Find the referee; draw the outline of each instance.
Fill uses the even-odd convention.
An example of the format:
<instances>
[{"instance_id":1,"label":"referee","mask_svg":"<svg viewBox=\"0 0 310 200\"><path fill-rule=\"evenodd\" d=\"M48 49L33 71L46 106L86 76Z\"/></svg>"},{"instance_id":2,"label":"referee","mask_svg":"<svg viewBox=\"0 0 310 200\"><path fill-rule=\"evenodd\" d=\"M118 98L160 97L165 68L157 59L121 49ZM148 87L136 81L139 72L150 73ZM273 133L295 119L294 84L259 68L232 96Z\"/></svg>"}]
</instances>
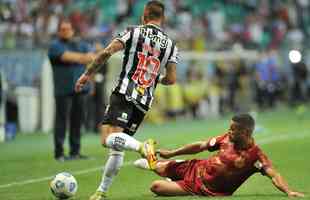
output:
<instances>
[{"instance_id":1,"label":"referee","mask_svg":"<svg viewBox=\"0 0 310 200\"><path fill-rule=\"evenodd\" d=\"M54 158L58 161L62 162L66 160L79 159L85 159L88 157L80 154L80 149L81 145L80 141L81 137L81 126L84 112L83 109L84 97L90 87L84 87L81 93L76 93L74 90L74 85L80 75L84 72L85 64L86 64L92 61L95 55L94 53L88 53L89 51L86 44L83 43L74 39L74 32L72 25L69 21L64 20L59 24L57 37L50 45L48 52L49 57L52 65L54 81L54 88L56 107L54 131ZM63 148L67 126L69 126L69 146L70 148L69 157L65 156Z\"/></svg>"}]
</instances>

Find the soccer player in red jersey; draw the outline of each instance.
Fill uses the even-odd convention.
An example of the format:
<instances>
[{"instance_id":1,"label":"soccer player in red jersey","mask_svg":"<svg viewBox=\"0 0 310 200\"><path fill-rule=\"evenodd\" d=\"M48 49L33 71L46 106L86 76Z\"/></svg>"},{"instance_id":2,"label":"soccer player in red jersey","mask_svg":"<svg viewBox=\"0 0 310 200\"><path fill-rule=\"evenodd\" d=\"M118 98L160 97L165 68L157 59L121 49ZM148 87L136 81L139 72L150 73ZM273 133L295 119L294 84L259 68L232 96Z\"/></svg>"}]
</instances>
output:
<instances>
[{"instance_id":1,"label":"soccer player in red jersey","mask_svg":"<svg viewBox=\"0 0 310 200\"><path fill-rule=\"evenodd\" d=\"M270 178L274 186L291 197L304 197L303 193L297 192L290 189L287 183L284 179L273 167L271 162L261 149L256 145L252 136L255 122L253 118L247 114L241 114L233 117L228 132L218 137L214 137L209 140L186 145L180 148L173 150L159 150L160 157L169 158L180 155L189 154L195 154L204 151L216 151L218 152L206 159L194 159L185 161L169 160L158 160L154 171L160 176L169 178L173 181L161 180L157 180L153 182L150 189L156 194L162 196L196 195L205 196L227 196L231 195L252 175L258 172ZM148 168L147 163L143 158L135 162L136 167Z\"/></svg>"}]
</instances>

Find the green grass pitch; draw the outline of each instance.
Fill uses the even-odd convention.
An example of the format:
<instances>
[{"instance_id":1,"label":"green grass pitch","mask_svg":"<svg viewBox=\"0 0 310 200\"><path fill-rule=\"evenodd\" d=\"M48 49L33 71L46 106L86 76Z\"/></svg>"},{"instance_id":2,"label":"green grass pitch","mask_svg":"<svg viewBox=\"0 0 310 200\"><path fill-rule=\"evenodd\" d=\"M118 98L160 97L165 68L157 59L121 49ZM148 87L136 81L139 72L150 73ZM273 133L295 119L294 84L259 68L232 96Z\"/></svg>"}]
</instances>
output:
<instances>
[{"instance_id":1,"label":"green grass pitch","mask_svg":"<svg viewBox=\"0 0 310 200\"><path fill-rule=\"evenodd\" d=\"M93 159L85 161L69 161L61 164L53 160L53 150L52 135L38 134L25 135L20 133L15 140L0 144L0 200L54 200L48 185L50 178L57 173L64 171L72 173L77 179L79 186L77 194L73 199L78 200L86 200L96 189L101 178L101 169L107 157L107 150L100 146L99 135L85 134L82 140L82 150L84 154L90 155ZM255 134L255 138L262 148L272 160L275 167L287 180L291 187L307 194L305 199L309 199L310 191L310 112L299 113L292 109L282 108L275 111L260 113L257 118L258 130ZM184 120L176 122L171 122L161 125L144 125L135 136L140 140L144 140L150 137L156 139L159 143L159 147L173 148L187 143L209 138L211 136L221 134L227 129L229 122L229 117L222 119L212 119L196 121ZM161 200L165 199L192 200L201 198L195 197L156 197L150 192L149 187L152 181L161 178L152 173L134 168L131 162L140 157L137 153L125 152L125 164L116 178L108 194L110 200L149 200L154 199ZM234 196L224 199L238 199L251 200L258 199L271 200L288 199L285 195L274 188L269 179L258 174L253 176L235 192ZM208 151L195 156L202 158L209 156ZM194 156L185 156L181 158L190 158Z\"/></svg>"}]
</instances>

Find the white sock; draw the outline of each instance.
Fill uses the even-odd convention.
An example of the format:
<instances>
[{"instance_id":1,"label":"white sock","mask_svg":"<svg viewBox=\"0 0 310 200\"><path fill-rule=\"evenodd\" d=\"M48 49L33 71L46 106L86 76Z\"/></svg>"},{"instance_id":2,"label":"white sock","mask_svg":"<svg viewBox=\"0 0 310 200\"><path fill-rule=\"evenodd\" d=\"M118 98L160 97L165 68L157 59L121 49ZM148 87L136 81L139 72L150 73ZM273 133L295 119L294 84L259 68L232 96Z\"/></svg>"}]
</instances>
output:
<instances>
[{"instance_id":1,"label":"white sock","mask_svg":"<svg viewBox=\"0 0 310 200\"><path fill-rule=\"evenodd\" d=\"M110 148L120 151L127 150L135 151L139 151L139 149L141 144L142 143L127 134L121 132L119 133L113 133L109 135L106 139L106 145Z\"/></svg>"},{"instance_id":2,"label":"white sock","mask_svg":"<svg viewBox=\"0 0 310 200\"><path fill-rule=\"evenodd\" d=\"M149 170L150 170L150 168L147 160L143 158L142 158L140 159L139 159L135 161L134 162L134 166L138 168Z\"/></svg>"},{"instance_id":3,"label":"white sock","mask_svg":"<svg viewBox=\"0 0 310 200\"><path fill-rule=\"evenodd\" d=\"M111 148L109 157L105 165L102 177L102 180L97 190L98 191L103 192L107 192L107 191L112 183L114 177L116 176L120 169L123 164L124 156L124 152L112 150Z\"/></svg>"},{"instance_id":4,"label":"white sock","mask_svg":"<svg viewBox=\"0 0 310 200\"><path fill-rule=\"evenodd\" d=\"M135 167L143 169L150 170L150 169L147 159L143 158L139 159L138 159L133 163ZM174 161L178 162L176 163L182 162L185 160L178 159Z\"/></svg>"}]
</instances>

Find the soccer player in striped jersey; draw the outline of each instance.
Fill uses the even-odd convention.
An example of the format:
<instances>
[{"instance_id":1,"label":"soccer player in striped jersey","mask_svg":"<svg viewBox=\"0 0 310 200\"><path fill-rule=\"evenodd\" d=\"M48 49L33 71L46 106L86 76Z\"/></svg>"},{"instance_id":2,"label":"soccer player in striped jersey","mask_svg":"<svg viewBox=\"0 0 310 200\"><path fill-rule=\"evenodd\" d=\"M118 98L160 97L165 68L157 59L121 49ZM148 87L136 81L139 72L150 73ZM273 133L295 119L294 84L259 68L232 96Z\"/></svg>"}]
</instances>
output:
<instances>
[{"instance_id":1,"label":"soccer player in striped jersey","mask_svg":"<svg viewBox=\"0 0 310 200\"><path fill-rule=\"evenodd\" d=\"M123 150L129 150L139 152L142 156L147 158L150 167L155 167L156 157L154 147L155 143L154 140L150 139L142 143L132 137L143 120L144 116L151 106L154 96L154 91L158 83L166 85L174 84L176 80L176 67L178 60L178 50L174 41L162 30L161 26L164 21L164 6L160 1L152 0L145 5L144 12L142 18L142 25L135 27L130 27L120 34L104 49L99 54L96 58L87 68L85 72L79 79L76 84L76 91L80 91L83 86L88 82L93 74L115 53L121 50L124 50L123 64L121 73L120 73L117 86L114 89L110 98L110 103L106 110L101 129L101 141L104 147L110 148L109 157L104 170L102 180L95 194L91 196L90 200L101 200L105 198L106 193L123 162L124 154ZM164 75L160 75L162 71L166 71Z\"/></svg>"}]
</instances>

